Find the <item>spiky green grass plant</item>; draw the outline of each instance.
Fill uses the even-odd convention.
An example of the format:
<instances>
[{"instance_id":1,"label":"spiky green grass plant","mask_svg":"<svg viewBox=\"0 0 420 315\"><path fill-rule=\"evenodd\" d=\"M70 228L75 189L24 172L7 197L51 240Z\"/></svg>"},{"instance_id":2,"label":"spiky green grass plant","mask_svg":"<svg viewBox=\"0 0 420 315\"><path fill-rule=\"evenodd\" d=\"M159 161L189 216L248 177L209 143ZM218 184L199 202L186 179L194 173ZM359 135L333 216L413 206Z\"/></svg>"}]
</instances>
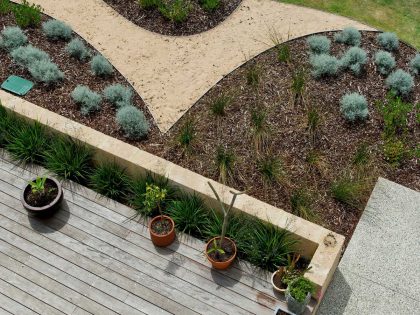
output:
<instances>
[{"instance_id":1,"label":"spiky green grass plant","mask_svg":"<svg viewBox=\"0 0 420 315\"><path fill-rule=\"evenodd\" d=\"M89 177L93 165L92 158L93 151L85 145L70 138L56 135L44 153L45 162L45 166L60 177L66 180L71 180L80 183L85 183Z\"/></svg>"},{"instance_id":2,"label":"spiky green grass plant","mask_svg":"<svg viewBox=\"0 0 420 315\"><path fill-rule=\"evenodd\" d=\"M118 201L123 201L127 196L129 191L130 185L130 180L126 173L124 169L114 163L107 162L99 165L94 169L90 177L90 187L100 194Z\"/></svg>"}]
</instances>

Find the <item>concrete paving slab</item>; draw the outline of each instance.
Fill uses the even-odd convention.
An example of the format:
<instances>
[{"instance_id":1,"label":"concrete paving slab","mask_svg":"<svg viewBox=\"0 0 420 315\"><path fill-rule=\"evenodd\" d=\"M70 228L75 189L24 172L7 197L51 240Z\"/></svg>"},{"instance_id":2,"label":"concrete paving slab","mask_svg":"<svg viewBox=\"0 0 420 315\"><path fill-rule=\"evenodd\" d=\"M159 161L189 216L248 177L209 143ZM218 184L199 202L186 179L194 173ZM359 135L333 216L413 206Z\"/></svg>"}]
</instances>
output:
<instances>
[{"instance_id":1,"label":"concrete paving slab","mask_svg":"<svg viewBox=\"0 0 420 315\"><path fill-rule=\"evenodd\" d=\"M319 309L319 314L418 314L420 309L420 269L419 265L420 251L420 193L380 177L375 187L365 210L335 274L332 282Z\"/></svg>"}]
</instances>

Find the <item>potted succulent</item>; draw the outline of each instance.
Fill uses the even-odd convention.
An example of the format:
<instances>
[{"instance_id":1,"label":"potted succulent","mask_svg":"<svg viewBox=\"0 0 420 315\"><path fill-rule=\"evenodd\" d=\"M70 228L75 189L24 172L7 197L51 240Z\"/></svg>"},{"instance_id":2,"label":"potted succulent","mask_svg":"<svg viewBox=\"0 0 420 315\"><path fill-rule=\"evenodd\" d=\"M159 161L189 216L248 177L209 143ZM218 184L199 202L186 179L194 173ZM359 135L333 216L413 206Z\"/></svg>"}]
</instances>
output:
<instances>
[{"instance_id":1,"label":"potted succulent","mask_svg":"<svg viewBox=\"0 0 420 315\"><path fill-rule=\"evenodd\" d=\"M217 237L212 238L206 245L205 253L213 268L221 270L227 269L231 265L235 258L237 254L237 248L235 242L231 239L225 236L227 228L229 215L232 209L236 199L238 195L243 194L230 191L233 196L230 204L227 210L224 205L212 184L209 181L208 183L214 194L217 200L220 204L221 209L223 213L223 221L221 235Z\"/></svg>"},{"instance_id":2,"label":"potted succulent","mask_svg":"<svg viewBox=\"0 0 420 315\"><path fill-rule=\"evenodd\" d=\"M24 207L28 212L32 216L47 217L52 215L59 207L63 198L63 191L60 183L55 179L44 176L42 177L38 177L27 183L23 189L21 197L21 201Z\"/></svg>"},{"instance_id":3,"label":"potted succulent","mask_svg":"<svg viewBox=\"0 0 420 315\"><path fill-rule=\"evenodd\" d=\"M288 262L286 266L280 266L272 275L271 280L274 290L281 293L285 293L288 284L296 278L303 275L312 268L311 267L299 268L297 264L300 258L300 254L294 253L293 256L287 255Z\"/></svg>"},{"instance_id":4,"label":"potted succulent","mask_svg":"<svg viewBox=\"0 0 420 315\"><path fill-rule=\"evenodd\" d=\"M303 277L304 276L300 276L289 283L285 295L286 299L289 310L297 315L302 314L305 310L306 307L309 303L312 295L315 291L315 287L313 283L309 280Z\"/></svg>"},{"instance_id":5,"label":"potted succulent","mask_svg":"<svg viewBox=\"0 0 420 315\"><path fill-rule=\"evenodd\" d=\"M163 215L161 204L166 199L167 190L160 187L154 184L146 184L146 191L144 195L144 207L151 212L158 207L159 215L153 218L149 223L149 230L152 241L154 245L161 247L168 246L174 241L175 237L175 224L173 220L169 216Z\"/></svg>"}]
</instances>

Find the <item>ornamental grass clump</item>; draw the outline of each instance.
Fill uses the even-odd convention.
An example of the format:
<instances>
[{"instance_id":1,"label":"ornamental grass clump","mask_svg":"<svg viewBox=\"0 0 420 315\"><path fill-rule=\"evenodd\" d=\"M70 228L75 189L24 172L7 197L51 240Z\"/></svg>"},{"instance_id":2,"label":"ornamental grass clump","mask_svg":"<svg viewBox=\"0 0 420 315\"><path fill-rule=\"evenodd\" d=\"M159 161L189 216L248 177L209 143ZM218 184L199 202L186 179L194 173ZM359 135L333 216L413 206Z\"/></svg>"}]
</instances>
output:
<instances>
[{"instance_id":1,"label":"ornamental grass clump","mask_svg":"<svg viewBox=\"0 0 420 315\"><path fill-rule=\"evenodd\" d=\"M0 40L0 47L8 51L11 51L21 46L25 46L28 41L28 39L24 32L18 27L11 26L7 26L2 30Z\"/></svg>"},{"instance_id":2,"label":"ornamental grass clump","mask_svg":"<svg viewBox=\"0 0 420 315\"><path fill-rule=\"evenodd\" d=\"M58 136L53 139L48 148L44 153L45 165L48 169L63 179L70 180L80 183L85 183L91 174L92 166L92 150L85 145L74 140L69 137Z\"/></svg>"},{"instance_id":3,"label":"ornamental grass clump","mask_svg":"<svg viewBox=\"0 0 420 315\"><path fill-rule=\"evenodd\" d=\"M359 75L362 73L364 65L366 64L367 60L367 53L362 49L358 47L351 47L344 55L341 59L340 62L341 67L344 68L350 69L355 75Z\"/></svg>"},{"instance_id":4,"label":"ornamental grass clump","mask_svg":"<svg viewBox=\"0 0 420 315\"><path fill-rule=\"evenodd\" d=\"M94 75L103 77L110 76L113 74L114 70L112 66L106 58L105 58L101 55L97 55L92 58L92 59L90 63L91 67L91 70Z\"/></svg>"},{"instance_id":5,"label":"ornamental grass clump","mask_svg":"<svg viewBox=\"0 0 420 315\"><path fill-rule=\"evenodd\" d=\"M12 5L10 1L11 0L0 0L0 15L5 15L12 11Z\"/></svg>"},{"instance_id":6,"label":"ornamental grass clump","mask_svg":"<svg viewBox=\"0 0 420 315\"><path fill-rule=\"evenodd\" d=\"M107 197L115 200L120 201L124 200L128 195L130 187L130 180L124 169L117 165L118 164L108 162L101 164L95 168L90 176L90 186L97 192Z\"/></svg>"},{"instance_id":7,"label":"ornamental grass clump","mask_svg":"<svg viewBox=\"0 0 420 315\"><path fill-rule=\"evenodd\" d=\"M414 84L414 80L412 76L408 73L405 71L401 69L397 69L397 70L391 73L385 81L387 88L397 95L406 96L413 90Z\"/></svg>"},{"instance_id":8,"label":"ornamental grass clump","mask_svg":"<svg viewBox=\"0 0 420 315\"><path fill-rule=\"evenodd\" d=\"M43 32L47 37L48 39L53 41L62 40L67 41L71 39L72 35L72 30L70 26L65 23L61 21L52 19L43 23L42 24L42 28Z\"/></svg>"},{"instance_id":9,"label":"ornamental grass clump","mask_svg":"<svg viewBox=\"0 0 420 315\"><path fill-rule=\"evenodd\" d=\"M38 27L41 22L42 13L43 9L40 5L30 4L27 0L23 0L20 5L13 6L13 12L16 22L18 26L23 28L32 27Z\"/></svg>"},{"instance_id":10,"label":"ornamental grass clump","mask_svg":"<svg viewBox=\"0 0 420 315\"><path fill-rule=\"evenodd\" d=\"M81 111L82 115L87 115L95 111L99 111L101 107L102 97L97 93L92 91L86 86L78 85L71 94L72 99L81 106Z\"/></svg>"},{"instance_id":11,"label":"ornamental grass clump","mask_svg":"<svg viewBox=\"0 0 420 315\"><path fill-rule=\"evenodd\" d=\"M91 53L82 40L78 38L73 38L67 45L65 49L68 55L81 61L85 61L87 59L91 57Z\"/></svg>"},{"instance_id":12,"label":"ornamental grass clump","mask_svg":"<svg viewBox=\"0 0 420 315\"><path fill-rule=\"evenodd\" d=\"M394 51L398 49L399 47L399 40L396 34L391 32L385 32L380 34L379 34L377 38L378 43L380 44L382 48L388 51Z\"/></svg>"},{"instance_id":13,"label":"ornamental grass clump","mask_svg":"<svg viewBox=\"0 0 420 315\"><path fill-rule=\"evenodd\" d=\"M347 121L352 122L359 120L364 120L368 117L369 113L367 102L364 96L357 93L351 93L343 96L340 101L340 111Z\"/></svg>"},{"instance_id":14,"label":"ornamental grass clump","mask_svg":"<svg viewBox=\"0 0 420 315\"><path fill-rule=\"evenodd\" d=\"M201 7L205 10L210 12L216 10L220 5L220 0L200 0Z\"/></svg>"},{"instance_id":15,"label":"ornamental grass clump","mask_svg":"<svg viewBox=\"0 0 420 315\"><path fill-rule=\"evenodd\" d=\"M283 266L287 264L287 255L294 253L294 248L297 242L292 236L290 232L285 229L281 229L271 224L259 220L255 220L254 224L251 225L248 231L249 236L247 244L244 247L245 256L250 263L256 266L272 272L276 270L279 266Z\"/></svg>"},{"instance_id":16,"label":"ornamental grass clump","mask_svg":"<svg viewBox=\"0 0 420 315\"><path fill-rule=\"evenodd\" d=\"M202 199L196 195L183 194L178 198L169 203L166 213L174 220L177 229L182 232L187 233L193 236L198 237L203 237L206 230L210 224L210 211L206 207Z\"/></svg>"},{"instance_id":17,"label":"ornamental grass clump","mask_svg":"<svg viewBox=\"0 0 420 315\"><path fill-rule=\"evenodd\" d=\"M336 57L325 54L320 54L318 55L311 55L310 60L310 61L312 68L312 74L315 78L319 78L338 75L337 74L339 70L339 62L337 58Z\"/></svg>"},{"instance_id":18,"label":"ornamental grass clump","mask_svg":"<svg viewBox=\"0 0 420 315\"><path fill-rule=\"evenodd\" d=\"M36 122L32 124L23 123L15 119L15 123L12 125L7 134L7 145L5 146L6 150L10 152L13 158L24 163L39 163L43 161L43 154L47 147L48 141L48 137L45 128L40 123Z\"/></svg>"},{"instance_id":19,"label":"ornamental grass clump","mask_svg":"<svg viewBox=\"0 0 420 315\"><path fill-rule=\"evenodd\" d=\"M62 71L58 67L56 64L48 60L38 60L29 65L28 69L33 78L37 81L50 85L55 84L64 79L64 75Z\"/></svg>"},{"instance_id":20,"label":"ornamental grass clump","mask_svg":"<svg viewBox=\"0 0 420 315\"><path fill-rule=\"evenodd\" d=\"M420 54L416 54L416 56L411 59L410 64L410 68L412 72L416 75L420 75Z\"/></svg>"},{"instance_id":21,"label":"ornamental grass clump","mask_svg":"<svg viewBox=\"0 0 420 315\"><path fill-rule=\"evenodd\" d=\"M133 93L132 89L129 87L124 86L121 84L113 84L108 86L104 89L103 94L106 100L108 101L117 108L124 107L122 106L132 105L132 101Z\"/></svg>"},{"instance_id":22,"label":"ornamental grass clump","mask_svg":"<svg viewBox=\"0 0 420 315\"><path fill-rule=\"evenodd\" d=\"M356 28L352 27L346 27L348 28L344 28L341 32L335 34L334 38L336 42L345 44L353 46L359 46L361 42L361 34Z\"/></svg>"},{"instance_id":23,"label":"ornamental grass clump","mask_svg":"<svg viewBox=\"0 0 420 315\"><path fill-rule=\"evenodd\" d=\"M11 56L14 62L20 66L23 67L28 68L35 63L39 61L50 61L50 56L45 52L31 45L26 45L28 46L22 46L16 49L15 49L11 52Z\"/></svg>"},{"instance_id":24,"label":"ornamental grass clump","mask_svg":"<svg viewBox=\"0 0 420 315\"><path fill-rule=\"evenodd\" d=\"M375 64L378 70L381 74L385 75L389 74L396 65L396 63L395 59L392 55L392 54L386 51L378 51L375 55Z\"/></svg>"},{"instance_id":25,"label":"ornamental grass clump","mask_svg":"<svg viewBox=\"0 0 420 315\"><path fill-rule=\"evenodd\" d=\"M310 52L313 54L328 54L330 53L330 49L331 41L326 36L314 35L315 36L311 36L307 39L307 43L309 46Z\"/></svg>"},{"instance_id":26,"label":"ornamental grass clump","mask_svg":"<svg viewBox=\"0 0 420 315\"><path fill-rule=\"evenodd\" d=\"M126 137L135 140L140 139L144 137L148 134L149 130L149 124L143 112L134 106L129 105L120 108L117 112L116 119L117 123L124 132Z\"/></svg>"},{"instance_id":27,"label":"ornamental grass clump","mask_svg":"<svg viewBox=\"0 0 420 315\"><path fill-rule=\"evenodd\" d=\"M187 20L189 14L192 7L189 1L185 0L172 0L170 1L161 1L161 2L158 6L160 13L167 19L174 23L181 23Z\"/></svg>"}]
</instances>

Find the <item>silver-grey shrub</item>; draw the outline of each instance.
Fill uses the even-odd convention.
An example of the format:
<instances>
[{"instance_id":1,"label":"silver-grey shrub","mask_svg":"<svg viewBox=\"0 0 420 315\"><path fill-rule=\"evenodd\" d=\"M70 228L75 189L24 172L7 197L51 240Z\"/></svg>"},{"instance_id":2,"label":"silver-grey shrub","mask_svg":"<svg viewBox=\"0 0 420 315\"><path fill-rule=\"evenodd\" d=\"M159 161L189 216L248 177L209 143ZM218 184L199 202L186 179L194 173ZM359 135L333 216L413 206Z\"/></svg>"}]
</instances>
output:
<instances>
[{"instance_id":1,"label":"silver-grey shrub","mask_svg":"<svg viewBox=\"0 0 420 315\"><path fill-rule=\"evenodd\" d=\"M14 62L19 65L26 68L30 67L32 64L38 61L44 60L45 61L50 61L50 56L46 52L39 49L31 45L26 45L28 46L22 46L13 50L11 53L11 56Z\"/></svg>"},{"instance_id":2,"label":"silver-grey shrub","mask_svg":"<svg viewBox=\"0 0 420 315\"><path fill-rule=\"evenodd\" d=\"M146 119L143 112L137 108L133 106L125 106L120 108L117 112L116 116L116 120L121 129L125 132L125 137L132 139L139 139L145 137L149 131L149 124Z\"/></svg>"},{"instance_id":3,"label":"silver-grey shrub","mask_svg":"<svg viewBox=\"0 0 420 315\"><path fill-rule=\"evenodd\" d=\"M365 120L369 114L367 102L364 96L357 93L351 93L343 96L340 101L340 111L346 120L350 122L353 122L357 120Z\"/></svg>"},{"instance_id":4,"label":"silver-grey shrub","mask_svg":"<svg viewBox=\"0 0 420 315\"><path fill-rule=\"evenodd\" d=\"M407 95L411 92L414 86L414 80L412 76L408 73L405 71L401 69L397 69L397 70L391 73L385 81L386 85L390 90L398 95L406 96Z\"/></svg>"},{"instance_id":5,"label":"silver-grey shrub","mask_svg":"<svg viewBox=\"0 0 420 315\"><path fill-rule=\"evenodd\" d=\"M420 54L416 54L415 57L412 58L410 62L410 68L412 72L416 75L420 75Z\"/></svg>"},{"instance_id":6,"label":"silver-grey shrub","mask_svg":"<svg viewBox=\"0 0 420 315\"><path fill-rule=\"evenodd\" d=\"M106 87L103 92L105 99L118 108L132 104L132 101L133 93L131 88L123 86L122 84L113 84Z\"/></svg>"},{"instance_id":7,"label":"silver-grey shrub","mask_svg":"<svg viewBox=\"0 0 420 315\"><path fill-rule=\"evenodd\" d=\"M342 43L353 46L359 46L361 42L361 33L356 28L352 27L346 27L340 32L335 34L334 38L336 42Z\"/></svg>"},{"instance_id":8,"label":"silver-grey shrub","mask_svg":"<svg viewBox=\"0 0 420 315\"><path fill-rule=\"evenodd\" d=\"M326 54L322 54L318 55L311 55L310 60L310 61L312 68L312 74L315 78L319 78L329 76L333 76L337 74L339 70L339 62L337 58L333 56Z\"/></svg>"},{"instance_id":9,"label":"silver-grey shrub","mask_svg":"<svg viewBox=\"0 0 420 315\"><path fill-rule=\"evenodd\" d=\"M399 45L399 40L396 34L391 32L385 32L378 35L377 38L378 43L380 44L382 48L388 51L393 51L398 49Z\"/></svg>"},{"instance_id":10,"label":"silver-grey shrub","mask_svg":"<svg viewBox=\"0 0 420 315\"><path fill-rule=\"evenodd\" d=\"M86 86L78 85L71 94L72 99L81 106L80 108L82 115L87 115L95 111L99 111L101 107L102 97L97 93L92 91Z\"/></svg>"},{"instance_id":11,"label":"silver-grey shrub","mask_svg":"<svg viewBox=\"0 0 420 315\"><path fill-rule=\"evenodd\" d=\"M72 30L70 26L61 21L52 19L42 23L42 29L47 38L54 41L59 40L63 40L67 41L71 39L72 35Z\"/></svg>"},{"instance_id":12,"label":"silver-grey shrub","mask_svg":"<svg viewBox=\"0 0 420 315\"><path fill-rule=\"evenodd\" d=\"M367 53L362 49L358 47L350 47L341 59L340 61L340 65L342 68L346 68L351 70L354 74L359 75L362 73L363 68L367 61Z\"/></svg>"},{"instance_id":13,"label":"silver-grey shrub","mask_svg":"<svg viewBox=\"0 0 420 315\"><path fill-rule=\"evenodd\" d=\"M311 36L307 39L307 43L309 46L310 52L314 54L329 54L331 41L326 36L314 35L315 36Z\"/></svg>"},{"instance_id":14,"label":"silver-grey shrub","mask_svg":"<svg viewBox=\"0 0 420 315\"><path fill-rule=\"evenodd\" d=\"M392 55L392 54L386 51L378 51L375 55L375 63L377 68L380 73L386 75L396 66L396 62L395 59Z\"/></svg>"},{"instance_id":15,"label":"silver-grey shrub","mask_svg":"<svg viewBox=\"0 0 420 315\"><path fill-rule=\"evenodd\" d=\"M72 57L78 59L78 60L83 61L87 59L91 56L91 52L90 51L86 46L83 41L78 38L75 38L69 42L66 46L65 51Z\"/></svg>"},{"instance_id":16,"label":"silver-grey shrub","mask_svg":"<svg viewBox=\"0 0 420 315\"><path fill-rule=\"evenodd\" d=\"M25 46L28 41L28 39L24 32L18 27L8 26L3 29L1 33L0 42L0 47L8 51L11 51L21 46Z\"/></svg>"},{"instance_id":17,"label":"silver-grey shrub","mask_svg":"<svg viewBox=\"0 0 420 315\"><path fill-rule=\"evenodd\" d=\"M101 55L97 55L92 58L90 65L91 63L91 70L95 76L109 76L113 74L114 70L112 66L106 58L105 58Z\"/></svg>"},{"instance_id":18,"label":"silver-grey shrub","mask_svg":"<svg viewBox=\"0 0 420 315\"><path fill-rule=\"evenodd\" d=\"M64 79L64 74L61 72L56 64L48 60L40 60L34 62L30 64L28 69L33 78L37 81L42 82L48 84L54 84L63 79Z\"/></svg>"}]
</instances>

